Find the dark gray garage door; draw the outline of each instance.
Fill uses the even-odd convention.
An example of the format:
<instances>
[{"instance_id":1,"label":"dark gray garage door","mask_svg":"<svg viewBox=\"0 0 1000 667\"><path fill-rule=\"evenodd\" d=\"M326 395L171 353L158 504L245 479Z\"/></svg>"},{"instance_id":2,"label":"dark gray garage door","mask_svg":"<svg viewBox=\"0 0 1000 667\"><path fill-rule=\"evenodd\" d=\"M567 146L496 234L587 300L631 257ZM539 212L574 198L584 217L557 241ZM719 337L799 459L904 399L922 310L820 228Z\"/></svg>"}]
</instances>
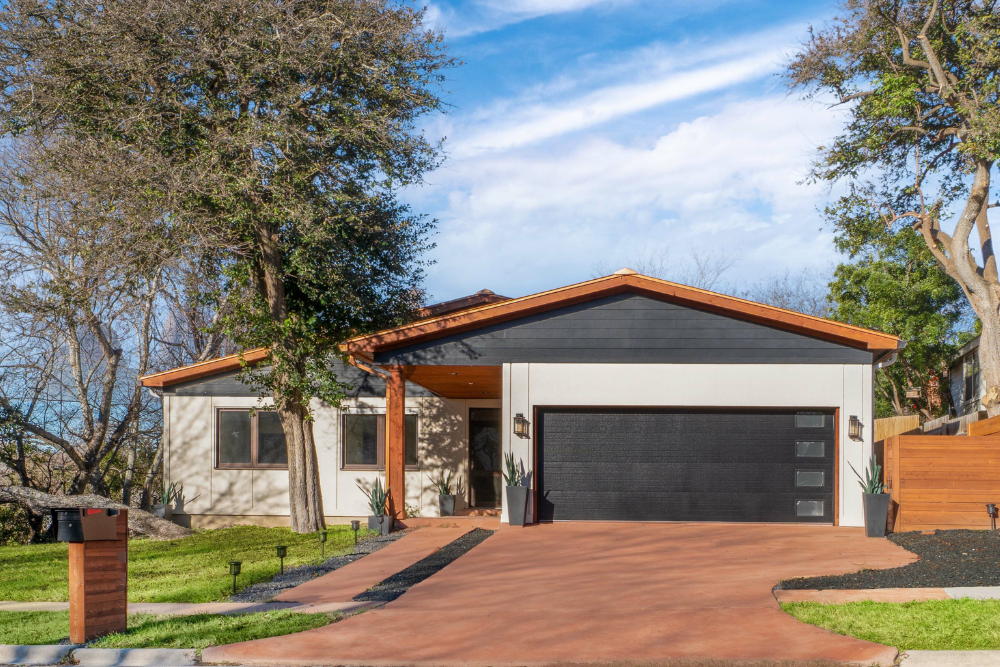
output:
<instances>
[{"instance_id":1,"label":"dark gray garage door","mask_svg":"<svg viewBox=\"0 0 1000 667\"><path fill-rule=\"evenodd\" d=\"M576 409L546 408L538 410L538 495L540 520L832 522L834 510L834 412L818 410L760 410Z\"/></svg>"}]
</instances>

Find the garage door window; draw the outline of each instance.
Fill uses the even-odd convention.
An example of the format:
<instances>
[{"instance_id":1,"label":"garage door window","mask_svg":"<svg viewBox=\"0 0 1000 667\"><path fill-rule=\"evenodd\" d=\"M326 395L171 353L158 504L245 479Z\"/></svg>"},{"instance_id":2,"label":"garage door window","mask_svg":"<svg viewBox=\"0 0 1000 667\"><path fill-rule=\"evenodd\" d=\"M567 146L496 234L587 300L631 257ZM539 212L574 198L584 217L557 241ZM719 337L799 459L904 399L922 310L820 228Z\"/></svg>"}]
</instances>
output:
<instances>
[{"instance_id":1,"label":"garage door window","mask_svg":"<svg viewBox=\"0 0 1000 667\"><path fill-rule=\"evenodd\" d=\"M797 413L795 417L795 424L797 428L823 428L825 425L825 415L822 413Z\"/></svg>"},{"instance_id":2,"label":"garage door window","mask_svg":"<svg viewBox=\"0 0 1000 667\"><path fill-rule=\"evenodd\" d=\"M825 458L825 442L821 441L796 441L796 457L801 458Z\"/></svg>"},{"instance_id":3,"label":"garage door window","mask_svg":"<svg viewBox=\"0 0 1000 667\"><path fill-rule=\"evenodd\" d=\"M796 503L796 516L801 517L820 517L824 516L825 505L823 500L798 500Z\"/></svg>"},{"instance_id":4,"label":"garage door window","mask_svg":"<svg viewBox=\"0 0 1000 667\"><path fill-rule=\"evenodd\" d=\"M824 471L818 470L796 470L796 487L823 487L825 484L825 475Z\"/></svg>"}]
</instances>

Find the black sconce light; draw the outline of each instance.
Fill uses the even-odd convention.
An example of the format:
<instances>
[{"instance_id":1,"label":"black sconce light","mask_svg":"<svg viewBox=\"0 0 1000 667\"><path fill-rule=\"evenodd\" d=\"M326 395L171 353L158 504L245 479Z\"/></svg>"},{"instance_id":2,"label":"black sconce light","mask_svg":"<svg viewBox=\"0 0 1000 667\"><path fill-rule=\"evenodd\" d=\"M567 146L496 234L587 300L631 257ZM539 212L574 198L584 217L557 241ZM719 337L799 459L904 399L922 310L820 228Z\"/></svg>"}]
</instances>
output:
<instances>
[{"instance_id":1,"label":"black sconce light","mask_svg":"<svg viewBox=\"0 0 1000 667\"><path fill-rule=\"evenodd\" d=\"M514 434L521 438L525 439L529 438L529 423L522 413L517 413L514 418Z\"/></svg>"},{"instance_id":2,"label":"black sconce light","mask_svg":"<svg viewBox=\"0 0 1000 667\"><path fill-rule=\"evenodd\" d=\"M236 593L236 582L237 578L241 571L241 561L229 561L229 571L233 578L233 595L237 594Z\"/></svg>"},{"instance_id":3,"label":"black sconce light","mask_svg":"<svg viewBox=\"0 0 1000 667\"><path fill-rule=\"evenodd\" d=\"M328 534L327 530L321 530L317 532L319 542L321 543L321 556L325 558L325 544L327 540Z\"/></svg>"},{"instance_id":4,"label":"black sconce light","mask_svg":"<svg viewBox=\"0 0 1000 667\"><path fill-rule=\"evenodd\" d=\"M850 439L857 441L862 441L863 439L862 433L863 425L862 423L856 415L851 415L849 421L848 435Z\"/></svg>"},{"instance_id":5,"label":"black sconce light","mask_svg":"<svg viewBox=\"0 0 1000 667\"><path fill-rule=\"evenodd\" d=\"M276 553L277 557L279 557L281 565L280 573L283 575L283 560L287 553L287 546L281 545L276 547Z\"/></svg>"},{"instance_id":6,"label":"black sconce light","mask_svg":"<svg viewBox=\"0 0 1000 667\"><path fill-rule=\"evenodd\" d=\"M998 514L997 505L992 503L986 505L987 511L990 517L991 521L991 529L996 531L996 521Z\"/></svg>"},{"instance_id":7,"label":"black sconce light","mask_svg":"<svg viewBox=\"0 0 1000 667\"><path fill-rule=\"evenodd\" d=\"M357 537L358 531L360 527L360 520L351 520L351 528L354 533L354 541L355 547L357 544Z\"/></svg>"}]
</instances>

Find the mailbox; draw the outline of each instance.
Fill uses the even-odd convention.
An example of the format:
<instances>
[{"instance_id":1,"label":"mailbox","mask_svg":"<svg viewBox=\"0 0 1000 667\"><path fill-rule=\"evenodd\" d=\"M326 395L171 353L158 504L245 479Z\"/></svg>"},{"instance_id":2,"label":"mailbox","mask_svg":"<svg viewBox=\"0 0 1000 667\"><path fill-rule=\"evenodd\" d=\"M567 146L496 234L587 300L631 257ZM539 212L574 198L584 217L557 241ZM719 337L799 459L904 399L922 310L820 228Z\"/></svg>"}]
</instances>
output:
<instances>
[{"instance_id":1,"label":"mailbox","mask_svg":"<svg viewBox=\"0 0 1000 667\"><path fill-rule=\"evenodd\" d=\"M117 540L117 517L120 511L116 509L90 508L55 509L56 540L66 542L83 542Z\"/></svg>"}]
</instances>

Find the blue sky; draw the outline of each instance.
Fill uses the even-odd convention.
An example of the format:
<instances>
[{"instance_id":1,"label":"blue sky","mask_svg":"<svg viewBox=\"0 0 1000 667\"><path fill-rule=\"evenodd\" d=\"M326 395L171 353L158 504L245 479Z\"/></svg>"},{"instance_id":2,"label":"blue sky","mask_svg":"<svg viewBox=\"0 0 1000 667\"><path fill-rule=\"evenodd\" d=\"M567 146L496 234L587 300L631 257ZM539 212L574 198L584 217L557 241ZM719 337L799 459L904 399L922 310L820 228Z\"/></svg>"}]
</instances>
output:
<instances>
[{"instance_id":1,"label":"blue sky","mask_svg":"<svg viewBox=\"0 0 1000 667\"><path fill-rule=\"evenodd\" d=\"M465 64L450 72L443 98L451 105L449 113L426 121L429 137L446 136L447 161L420 186L404 193L413 208L439 219L426 285L432 300L444 300L486 288L514 297L591 278L597 266L618 268L643 255L667 253L680 278L693 254L729 253L736 262L726 275L729 282L753 282L770 275L812 267L826 271L838 258L817 210L831 195L824 187L801 184L817 147L832 139L843 120L842 112L788 93L776 76L809 28L835 15L831 2L580 0L430 0L427 21L444 32L452 53Z\"/></svg>"}]
</instances>

